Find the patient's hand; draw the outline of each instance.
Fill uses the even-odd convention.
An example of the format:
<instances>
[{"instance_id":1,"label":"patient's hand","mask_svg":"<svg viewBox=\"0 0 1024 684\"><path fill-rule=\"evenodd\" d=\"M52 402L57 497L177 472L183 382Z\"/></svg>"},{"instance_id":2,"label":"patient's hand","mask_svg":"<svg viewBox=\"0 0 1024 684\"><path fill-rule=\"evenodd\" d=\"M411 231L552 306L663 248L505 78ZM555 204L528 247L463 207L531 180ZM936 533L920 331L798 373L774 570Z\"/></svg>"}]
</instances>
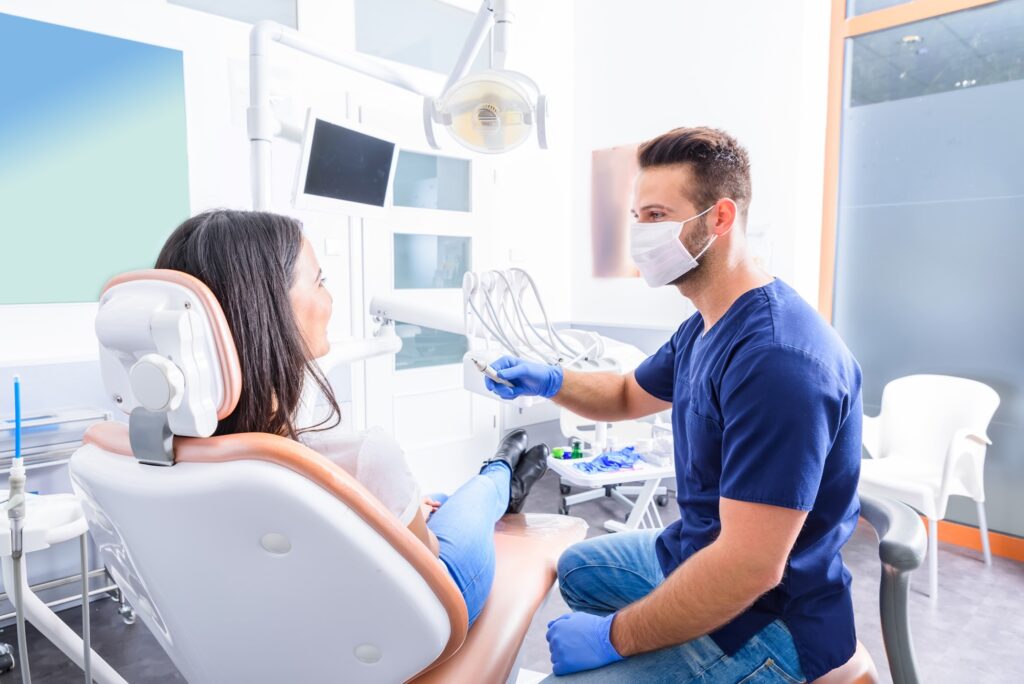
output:
<instances>
[{"instance_id":1,"label":"patient's hand","mask_svg":"<svg viewBox=\"0 0 1024 684\"><path fill-rule=\"evenodd\" d=\"M424 497L421 504L421 510L424 520L429 519L431 514L440 508L441 502L435 500L429 497Z\"/></svg>"}]
</instances>

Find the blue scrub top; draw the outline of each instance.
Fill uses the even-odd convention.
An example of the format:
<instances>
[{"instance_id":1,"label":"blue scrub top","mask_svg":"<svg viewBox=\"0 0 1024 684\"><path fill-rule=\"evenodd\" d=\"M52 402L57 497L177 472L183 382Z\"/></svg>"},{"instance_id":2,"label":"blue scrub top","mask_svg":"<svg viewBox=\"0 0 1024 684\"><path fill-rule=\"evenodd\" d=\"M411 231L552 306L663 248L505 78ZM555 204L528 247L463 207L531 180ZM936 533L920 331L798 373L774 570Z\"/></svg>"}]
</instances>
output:
<instances>
[{"instance_id":1,"label":"blue scrub top","mask_svg":"<svg viewBox=\"0 0 1024 684\"><path fill-rule=\"evenodd\" d=\"M710 635L723 651L731 655L766 625L781 617L792 635L808 682L845 663L853 655L856 643L849 574L839 552L856 527L859 511L857 491L861 454L862 405L860 368L840 337L793 289L779 279L743 294L705 336L699 312L686 321L666 344L634 371L637 382L649 394L672 403L678 504L682 518L666 528L657 541L657 554L666 577L691 555L713 542L720 532L719 497L808 511L806 522L795 543L781 583L759 599L749 609Z\"/></svg>"}]
</instances>

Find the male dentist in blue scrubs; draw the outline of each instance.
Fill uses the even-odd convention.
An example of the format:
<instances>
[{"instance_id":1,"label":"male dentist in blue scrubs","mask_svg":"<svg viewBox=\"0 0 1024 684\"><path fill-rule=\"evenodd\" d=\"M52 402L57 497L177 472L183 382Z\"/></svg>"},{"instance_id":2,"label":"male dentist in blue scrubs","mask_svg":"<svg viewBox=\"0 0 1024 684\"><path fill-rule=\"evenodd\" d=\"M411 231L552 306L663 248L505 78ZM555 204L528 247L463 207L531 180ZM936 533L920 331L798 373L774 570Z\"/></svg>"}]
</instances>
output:
<instances>
[{"instance_id":1,"label":"male dentist in blue scrubs","mask_svg":"<svg viewBox=\"0 0 1024 684\"><path fill-rule=\"evenodd\" d=\"M486 381L489 389L505 399L525 394L548 397L577 414L605 422L634 419L672 408L679 520L664 529L625 532L588 539L566 550L558 564L561 593L573 611L550 622L547 635L556 682L799 682L815 680L853 657L856 645L849 572L839 554L857 524L862 408L860 367L835 331L789 285L757 268L745 244L745 220L752 196L748 152L724 131L707 128L679 128L640 146L630 251L649 286L674 286L698 308L660 349L629 374L582 373L505 356L492 365L512 388Z\"/></svg>"}]
</instances>

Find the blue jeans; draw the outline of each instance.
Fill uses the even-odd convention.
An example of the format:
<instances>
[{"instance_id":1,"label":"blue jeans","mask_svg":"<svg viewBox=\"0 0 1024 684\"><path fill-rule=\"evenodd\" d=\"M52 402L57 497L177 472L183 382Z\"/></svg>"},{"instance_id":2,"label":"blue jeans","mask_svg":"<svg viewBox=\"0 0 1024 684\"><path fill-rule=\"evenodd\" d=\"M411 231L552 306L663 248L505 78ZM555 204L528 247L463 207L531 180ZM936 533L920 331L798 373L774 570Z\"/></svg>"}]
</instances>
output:
<instances>
[{"instance_id":1,"label":"blue jeans","mask_svg":"<svg viewBox=\"0 0 1024 684\"><path fill-rule=\"evenodd\" d=\"M791 635L783 623L777 620L755 635L735 654L727 656L708 635L683 644L631 657L602 668L559 677L549 676L544 682L561 684L565 682L593 684L617 682L672 683L700 682L704 684L723 682L748 684L773 683L793 684L805 681ZM557 565L561 594L572 610L606 615L642 598L665 580L655 552L655 542L660 530L644 530L618 533L589 539L572 546L563 553Z\"/></svg>"},{"instance_id":2,"label":"blue jeans","mask_svg":"<svg viewBox=\"0 0 1024 684\"><path fill-rule=\"evenodd\" d=\"M440 557L462 594L467 606L470 627L482 609L492 587L495 571L494 525L506 511L509 502L511 471L506 463L496 462L484 467L480 474L470 479L451 495L435 494L430 496L443 504L429 518L427 525L437 538L440 546Z\"/></svg>"}]
</instances>

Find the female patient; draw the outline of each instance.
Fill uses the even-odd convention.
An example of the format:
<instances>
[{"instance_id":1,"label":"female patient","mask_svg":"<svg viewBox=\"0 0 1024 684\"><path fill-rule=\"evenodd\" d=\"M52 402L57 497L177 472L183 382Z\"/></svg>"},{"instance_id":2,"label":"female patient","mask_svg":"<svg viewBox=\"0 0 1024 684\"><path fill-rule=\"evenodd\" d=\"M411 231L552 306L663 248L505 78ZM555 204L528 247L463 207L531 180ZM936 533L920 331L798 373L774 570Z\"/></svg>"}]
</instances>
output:
<instances>
[{"instance_id":1,"label":"female patient","mask_svg":"<svg viewBox=\"0 0 1024 684\"><path fill-rule=\"evenodd\" d=\"M203 213L182 223L166 241L155 267L188 273L205 283L219 300L237 346L244 381L237 409L220 423L216 434L266 432L298 440L340 465L367 488L444 563L465 599L471 624L482 608L493 582L495 560L493 525L505 512L520 512L529 489L546 471L547 446L538 445L526 451L527 439L523 430L509 434L479 472L449 497L423 500L397 443L379 428L362 434L342 431L340 410L330 387L313 360L328 353L327 327L333 302L310 243L303 238L298 221L270 213L220 210ZM304 383L313 383L328 401L329 416L312 426L302 419L312 402L302 400Z\"/></svg>"}]
</instances>

